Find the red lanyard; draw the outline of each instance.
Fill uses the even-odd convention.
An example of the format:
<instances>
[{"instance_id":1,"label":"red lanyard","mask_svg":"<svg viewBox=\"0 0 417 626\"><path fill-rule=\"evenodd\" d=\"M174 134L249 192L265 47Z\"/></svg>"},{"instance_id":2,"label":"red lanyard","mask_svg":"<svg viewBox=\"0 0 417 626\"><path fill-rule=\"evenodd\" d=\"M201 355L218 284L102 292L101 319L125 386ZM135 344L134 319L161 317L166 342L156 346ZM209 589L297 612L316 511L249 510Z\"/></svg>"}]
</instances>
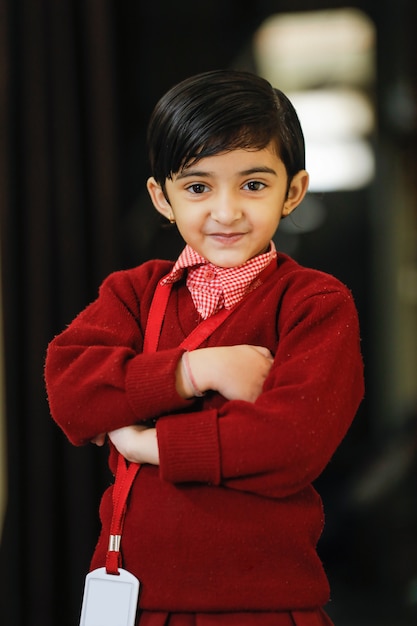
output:
<instances>
[{"instance_id":1,"label":"red lanyard","mask_svg":"<svg viewBox=\"0 0 417 626\"><path fill-rule=\"evenodd\" d=\"M149 312L147 325L145 334L143 352L148 353L155 352L158 346L162 325L168 301L172 288L172 284L161 284L161 281L157 287ZM226 319L233 309L222 309L217 313L203 321L184 339L180 346L187 350L195 349L199 345Z\"/></svg>"},{"instance_id":2,"label":"red lanyard","mask_svg":"<svg viewBox=\"0 0 417 626\"><path fill-rule=\"evenodd\" d=\"M135 477L140 467L138 463L131 463L127 465L123 456L119 453L115 482L113 488L113 511L110 529L110 537L106 560L106 570L108 574L117 575L121 562L120 545L127 503L128 496ZM156 352L158 345L164 317L172 287L172 283L164 284L160 281L157 286L151 305L148 317L144 340L143 353L149 353ZM195 349L220 326L233 311L234 307L230 309L224 309L203 321L181 342L180 346L186 350L191 350ZM270 263L261 273L258 278L263 281L275 270L275 263Z\"/></svg>"},{"instance_id":3,"label":"red lanyard","mask_svg":"<svg viewBox=\"0 0 417 626\"><path fill-rule=\"evenodd\" d=\"M118 453L118 462L115 481L112 494L113 506L113 511L110 529L110 535L105 567L107 574L119 575L118 568L122 566L121 559L120 546L126 510L127 500L134 479L140 467L138 463L130 463L128 466L123 456Z\"/></svg>"}]
</instances>

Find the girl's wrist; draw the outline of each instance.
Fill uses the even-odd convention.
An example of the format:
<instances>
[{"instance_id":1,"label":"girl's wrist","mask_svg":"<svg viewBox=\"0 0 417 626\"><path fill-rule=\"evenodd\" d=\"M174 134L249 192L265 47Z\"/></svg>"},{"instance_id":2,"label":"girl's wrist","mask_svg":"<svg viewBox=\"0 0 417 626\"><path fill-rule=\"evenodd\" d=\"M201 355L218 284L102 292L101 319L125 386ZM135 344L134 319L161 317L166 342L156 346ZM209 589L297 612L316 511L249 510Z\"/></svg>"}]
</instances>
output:
<instances>
[{"instance_id":1,"label":"girl's wrist","mask_svg":"<svg viewBox=\"0 0 417 626\"><path fill-rule=\"evenodd\" d=\"M145 429L141 434L143 443L145 444L144 455L144 462L154 465L159 465L159 448L157 438L157 433L156 428Z\"/></svg>"},{"instance_id":2,"label":"girl's wrist","mask_svg":"<svg viewBox=\"0 0 417 626\"><path fill-rule=\"evenodd\" d=\"M194 376L189 357L189 352L184 352L182 356L181 363L185 391L190 393L189 397L203 397L204 393L199 387Z\"/></svg>"}]
</instances>

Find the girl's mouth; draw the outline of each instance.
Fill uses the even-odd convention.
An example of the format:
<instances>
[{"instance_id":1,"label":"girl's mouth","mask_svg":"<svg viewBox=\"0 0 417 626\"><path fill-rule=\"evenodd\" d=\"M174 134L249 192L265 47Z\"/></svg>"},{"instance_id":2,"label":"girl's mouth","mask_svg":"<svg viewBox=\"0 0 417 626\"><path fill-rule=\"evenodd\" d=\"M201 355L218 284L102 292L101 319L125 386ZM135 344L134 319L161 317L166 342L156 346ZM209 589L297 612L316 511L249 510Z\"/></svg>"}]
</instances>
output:
<instances>
[{"instance_id":1,"label":"girl's mouth","mask_svg":"<svg viewBox=\"0 0 417 626\"><path fill-rule=\"evenodd\" d=\"M224 232L215 232L210 234L210 238L220 243L224 243L228 244L238 242L245 234L241 232L230 232L232 233Z\"/></svg>"}]
</instances>

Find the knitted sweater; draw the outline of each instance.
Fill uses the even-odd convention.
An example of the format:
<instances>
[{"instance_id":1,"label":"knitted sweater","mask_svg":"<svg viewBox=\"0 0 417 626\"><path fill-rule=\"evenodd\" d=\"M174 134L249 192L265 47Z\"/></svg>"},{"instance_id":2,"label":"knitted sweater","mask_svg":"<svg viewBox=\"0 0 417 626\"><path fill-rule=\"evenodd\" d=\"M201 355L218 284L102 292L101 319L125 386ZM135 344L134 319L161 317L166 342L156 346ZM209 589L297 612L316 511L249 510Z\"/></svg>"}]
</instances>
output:
<instances>
[{"instance_id":1,"label":"knitted sweater","mask_svg":"<svg viewBox=\"0 0 417 626\"><path fill-rule=\"evenodd\" d=\"M122 543L123 565L141 580L140 607L150 610L185 611L277 611L322 607L329 599L328 582L315 549L324 524L321 500L312 485L329 461L349 427L364 393L357 314L350 292L335 277L302 267L285 255L278 254L277 269L236 307L226 321L205 341L202 347L241 344L265 345L274 355L274 364L255 403L237 400L229 401L215 392L190 400L182 399L175 390L175 369L183 351L178 346L200 321L183 279L175 284L168 303L157 354L142 354L143 333L156 284L173 266L168 261L151 261L131 270L116 272L103 281L98 299L86 308L48 347L45 376L52 415L72 443L82 445L98 434L157 417L160 466L142 466L131 491ZM111 486L104 494L100 508L102 532L90 567L104 567L111 514ZM110 453L110 467L115 471L115 450Z\"/></svg>"}]
</instances>

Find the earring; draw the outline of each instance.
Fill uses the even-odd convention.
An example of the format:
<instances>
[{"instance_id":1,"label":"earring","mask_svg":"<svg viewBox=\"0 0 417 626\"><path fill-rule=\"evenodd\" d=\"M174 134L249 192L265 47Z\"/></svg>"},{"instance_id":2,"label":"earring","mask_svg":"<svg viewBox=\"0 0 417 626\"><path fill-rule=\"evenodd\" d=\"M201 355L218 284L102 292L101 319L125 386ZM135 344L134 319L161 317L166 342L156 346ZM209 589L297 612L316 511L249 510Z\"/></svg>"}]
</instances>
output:
<instances>
[{"instance_id":1,"label":"earring","mask_svg":"<svg viewBox=\"0 0 417 626\"><path fill-rule=\"evenodd\" d=\"M175 222L176 221L174 216L173 215L172 213L169 218L168 217L170 224L174 224Z\"/></svg>"}]
</instances>

